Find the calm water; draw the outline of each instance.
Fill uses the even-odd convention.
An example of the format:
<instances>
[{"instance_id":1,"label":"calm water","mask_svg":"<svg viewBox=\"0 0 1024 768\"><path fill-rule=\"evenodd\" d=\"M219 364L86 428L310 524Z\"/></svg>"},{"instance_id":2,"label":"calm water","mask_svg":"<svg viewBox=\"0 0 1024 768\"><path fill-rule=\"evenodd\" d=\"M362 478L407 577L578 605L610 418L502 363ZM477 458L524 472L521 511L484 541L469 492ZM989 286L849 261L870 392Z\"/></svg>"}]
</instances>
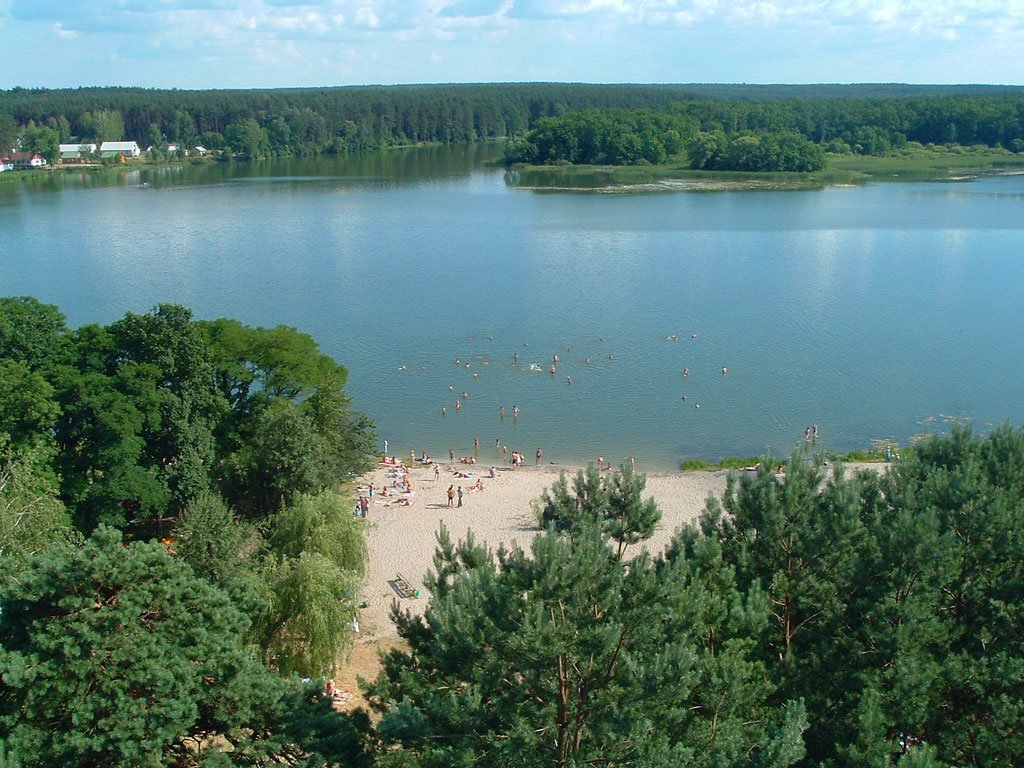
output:
<instances>
[{"instance_id":1,"label":"calm water","mask_svg":"<svg viewBox=\"0 0 1024 768\"><path fill-rule=\"evenodd\" d=\"M350 370L349 387L357 407L371 414L393 452L470 453L478 435L483 459L493 458L495 439L530 456L542 446L546 461L575 462L635 455L642 469L674 468L683 457L789 452L803 442L803 428L816 421L826 449L866 448L874 438L908 439L953 417L971 420L981 431L1001 422L1022 423L1024 255L1024 176L954 184L888 184L810 192L724 192L701 194L542 194L506 187L503 171L485 166L495 147L396 152L360 158L172 169L107 177L71 177L0 192L0 295L30 294L61 307L72 324L107 322L162 301L185 302L200 318L231 316L256 325L289 324L306 331ZM561 359L554 378L547 371L556 353Z\"/></svg>"}]
</instances>

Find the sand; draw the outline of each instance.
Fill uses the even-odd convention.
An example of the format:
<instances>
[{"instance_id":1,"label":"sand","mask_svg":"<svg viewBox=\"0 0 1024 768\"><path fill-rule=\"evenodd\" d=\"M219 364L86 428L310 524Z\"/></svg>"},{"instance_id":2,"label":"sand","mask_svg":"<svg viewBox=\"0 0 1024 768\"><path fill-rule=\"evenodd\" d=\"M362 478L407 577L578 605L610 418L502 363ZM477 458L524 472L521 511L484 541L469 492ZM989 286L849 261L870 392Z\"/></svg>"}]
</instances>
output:
<instances>
[{"instance_id":1,"label":"sand","mask_svg":"<svg viewBox=\"0 0 1024 768\"><path fill-rule=\"evenodd\" d=\"M377 494L373 498L366 522L368 528L369 570L360 597L369 603L360 613L360 642L367 643L397 636L388 612L395 601L414 612L421 612L431 597L422 580L432 563L437 532L443 522L456 542L472 530L476 540L496 550L500 543L528 548L538 530L531 505L557 478L563 468L571 479L577 468L530 466L514 471L508 467L498 468L496 479L489 479L487 463L472 467L441 465L440 479L435 481L433 467L414 466L410 472L416 496L411 507L397 505ZM645 497L654 497L663 514L654 536L645 543L650 551L661 551L682 523L697 519L710 493L719 496L726 486L727 471L648 473ZM450 484L468 486L482 475L484 491L464 492L462 508L448 508L446 491ZM421 596L414 598L401 598L393 583L400 574ZM372 480L378 489L391 483L383 466L361 479L364 484ZM470 469L475 473L468 479L454 478L452 469Z\"/></svg>"}]
</instances>

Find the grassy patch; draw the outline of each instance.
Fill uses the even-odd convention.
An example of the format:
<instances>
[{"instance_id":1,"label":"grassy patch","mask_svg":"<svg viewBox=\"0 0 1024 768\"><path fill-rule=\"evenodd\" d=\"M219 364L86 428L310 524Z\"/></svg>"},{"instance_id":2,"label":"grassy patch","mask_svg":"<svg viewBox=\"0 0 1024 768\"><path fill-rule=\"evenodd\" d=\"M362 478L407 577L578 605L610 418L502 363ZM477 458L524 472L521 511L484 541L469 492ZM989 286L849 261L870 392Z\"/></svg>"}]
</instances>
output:
<instances>
[{"instance_id":1,"label":"grassy patch","mask_svg":"<svg viewBox=\"0 0 1024 768\"><path fill-rule=\"evenodd\" d=\"M1024 155L1018 155L1003 149L984 147L927 147L912 144L900 152L881 157L853 155L834 155L829 157L829 167L824 173L848 174L855 179L869 180L930 181L957 180L1003 169L1024 169Z\"/></svg>"},{"instance_id":2,"label":"grassy patch","mask_svg":"<svg viewBox=\"0 0 1024 768\"><path fill-rule=\"evenodd\" d=\"M761 464L765 464L773 469L784 463L779 460L755 456L750 457L724 457L715 462L699 458L686 459L681 464L681 470L686 471L705 471L743 469Z\"/></svg>"},{"instance_id":3,"label":"grassy patch","mask_svg":"<svg viewBox=\"0 0 1024 768\"><path fill-rule=\"evenodd\" d=\"M719 171L695 171L678 162L664 165L634 166L514 166L507 171L506 179L511 186L554 191L601 191L605 190L626 191L652 191L752 189L818 189L823 186L813 173L758 173Z\"/></svg>"},{"instance_id":4,"label":"grassy patch","mask_svg":"<svg viewBox=\"0 0 1024 768\"><path fill-rule=\"evenodd\" d=\"M553 191L658 191L707 191L749 189L805 190L883 180L908 181L942 181L961 180L1004 170L1024 170L1024 156L1000 148L955 146L949 147L910 144L898 152L882 157L858 155L830 155L826 169L812 173L757 173L722 171L694 171L682 162L644 166L601 166L579 165L544 166L512 166L505 177L512 186Z\"/></svg>"}]
</instances>

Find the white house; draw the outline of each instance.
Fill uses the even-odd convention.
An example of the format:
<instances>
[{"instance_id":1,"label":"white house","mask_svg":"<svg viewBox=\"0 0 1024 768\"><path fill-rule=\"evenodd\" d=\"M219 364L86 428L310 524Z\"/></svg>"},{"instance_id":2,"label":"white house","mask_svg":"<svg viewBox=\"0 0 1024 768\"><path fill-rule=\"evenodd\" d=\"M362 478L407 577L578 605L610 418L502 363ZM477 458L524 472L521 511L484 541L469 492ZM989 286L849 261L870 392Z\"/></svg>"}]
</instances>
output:
<instances>
[{"instance_id":1,"label":"white house","mask_svg":"<svg viewBox=\"0 0 1024 768\"><path fill-rule=\"evenodd\" d=\"M0 172L9 171L13 170L14 168L13 160L10 157L4 156L0 158Z\"/></svg>"},{"instance_id":2,"label":"white house","mask_svg":"<svg viewBox=\"0 0 1024 768\"><path fill-rule=\"evenodd\" d=\"M33 169L45 167L48 164L46 159L37 153L29 152L15 152L9 157L13 162L14 168L27 169Z\"/></svg>"},{"instance_id":3,"label":"white house","mask_svg":"<svg viewBox=\"0 0 1024 768\"><path fill-rule=\"evenodd\" d=\"M99 150L102 155L106 153L120 153L127 157L138 158L141 154L140 146L134 141L117 141L119 142L108 141L101 144Z\"/></svg>"}]
</instances>

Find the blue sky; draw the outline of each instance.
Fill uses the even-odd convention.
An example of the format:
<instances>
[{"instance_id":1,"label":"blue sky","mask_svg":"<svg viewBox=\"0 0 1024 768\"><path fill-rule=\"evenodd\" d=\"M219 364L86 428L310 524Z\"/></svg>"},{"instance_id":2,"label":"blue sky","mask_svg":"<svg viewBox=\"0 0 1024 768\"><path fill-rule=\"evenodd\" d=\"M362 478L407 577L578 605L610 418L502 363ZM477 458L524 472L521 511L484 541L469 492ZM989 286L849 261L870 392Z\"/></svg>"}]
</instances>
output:
<instances>
[{"instance_id":1,"label":"blue sky","mask_svg":"<svg viewBox=\"0 0 1024 768\"><path fill-rule=\"evenodd\" d=\"M875 82L1024 84L1024 0L907 0L427 0L0 0L0 87L35 86L123 85L184 88L313 86L408 83L522 81L643 82Z\"/></svg>"}]
</instances>

